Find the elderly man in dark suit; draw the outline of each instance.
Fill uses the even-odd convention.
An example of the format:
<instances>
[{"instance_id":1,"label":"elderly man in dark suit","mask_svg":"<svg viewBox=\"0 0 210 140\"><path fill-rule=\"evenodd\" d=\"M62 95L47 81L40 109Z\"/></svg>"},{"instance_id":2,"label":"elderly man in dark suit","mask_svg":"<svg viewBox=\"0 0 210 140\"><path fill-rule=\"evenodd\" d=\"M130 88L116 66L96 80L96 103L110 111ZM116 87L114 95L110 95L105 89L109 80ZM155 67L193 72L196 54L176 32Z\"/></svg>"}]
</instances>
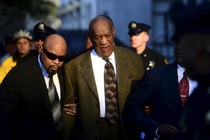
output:
<instances>
[{"instance_id":1,"label":"elderly man in dark suit","mask_svg":"<svg viewBox=\"0 0 210 140\"><path fill-rule=\"evenodd\" d=\"M58 140L62 139L62 121L61 119L62 115L61 108L63 107L63 103L64 87L62 70L61 68L63 64L66 55L67 45L63 37L56 34L51 34L46 40L43 46L43 52L37 56L30 59L13 68L8 74L2 83L0 91L0 113L1 111L0 120L0 135L1 139L10 140L20 139L25 140L29 139L34 140ZM49 84L51 80L51 77L54 81L54 85Z\"/></svg>"},{"instance_id":2,"label":"elderly man in dark suit","mask_svg":"<svg viewBox=\"0 0 210 140\"><path fill-rule=\"evenodd\" d=\"M78 110L75 117L73 116L65 116L64 120L65 119L69 119L69 123L64 124L66 125L65 129L72 131L72 128L70 128L75 122L75 135L76 139L81 140L90 140L94 139L101 140L121 140L126 139L122 123L121 116L127 96L130 91L130 87L133 80L141 79L144 71L142 62L138 55L130 50L126 48L120 47L115 46L114 39L115 33L115 29L111 18L106 16L100 15L92 19L89 25L89 37L94 47L71 61L65 66L66 81L67 95L65 103L73 103L75 96L77 101L79 109ZM105 77L104 76L105 69L108 67L107 62L109 65L113 65L112 72L116 74L109 74L114 77L109 80L114 79L113 87L108 91L107 90L108 85ZM113 92L113 94L109 96L108 92ZM108 115L111 113L110 110L112 110L113 115ZM110 101L111 105L107 102ZM109 104L111 106L106 106Z\"/></svg>"}]
</instances>

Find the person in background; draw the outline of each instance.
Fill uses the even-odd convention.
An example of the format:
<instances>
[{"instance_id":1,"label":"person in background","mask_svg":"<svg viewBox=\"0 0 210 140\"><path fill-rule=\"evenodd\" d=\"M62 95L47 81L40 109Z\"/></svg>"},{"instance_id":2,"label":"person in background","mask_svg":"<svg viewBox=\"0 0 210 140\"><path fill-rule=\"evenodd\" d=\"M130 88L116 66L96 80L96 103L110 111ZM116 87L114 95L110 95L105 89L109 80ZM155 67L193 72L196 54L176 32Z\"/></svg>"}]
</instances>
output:
<instances>
[{"instance_id":1,"label":"person in background","mask_svg":"<svg viewBox=\"0 0 210 140\"><path fill-rule=\"evenodd\" d=\"M166 58L162 55L153 50L147 46L147 44L150 38L149 33L150 28L151 30L151 26L144 23L138 23L135 21L131 21L128 26L129 30L128 35L129 33L130 39L130 45L135 52L141 56L142 60L144 65L145 71L149 70L158 66L160 66L168 63ZM150 105L145 105L145 111L149 116L150 112ZM140 138L143 139L144 137L144 133L141 132L140 134Z\"/></svg>"},{"instance_id":2,"label":"person in background","mask_svg":"<svg viewBox=\"0 0 210 140\"><path fill-rule=\"evenodd\" d=\"M33 29L34 35L34 41L35 49L38 55L42 50L42 48L45 38L51 34L55 34L56 32L56 30L51 27L47 25L43 22L41 22L43 21L39 22L35 24Z\"/></svg>"},{"instance_id":3,"label":"person in background","mask_svg":"<svg viewBox=\"0 0 210 140\"><path fill-rule=\"evenodd\" d=\"M38 55L30 59L19 64L10 71L4 79L0 88L0 113L1 111L0 120L0 135L1 139L8 140L62 140L62 131L66 131L62 127L62 112L64 104L63 103L65 91L63 78L63 72L62 68L65 59L67 48L66 42L62 36L56 34L52 34L46 38L45 42L43 45L43 51Z\"/></svg>"},{"instance_id":4,"label":"person in background","mask_svg":"<svg viewBox=\"0 0 210 140\"><path fill-rule=\"evenodd\" d=\"M3 44L3 48L5 53L0 59L0 66L4 60L10 56L11 56L15 53L16 49L17 49L15 44L13 40L13 37L11 36L5 36L4 39Z\"/></svg>"},{"instance_id":5,"label":"person in background","mask_svg":"<svg viewBox=\"0 0 210 140\"><path fill-rule=\"evenodd\" d=\"M87 37L86 40L85 44L86 42L86 49L88 49L92 47L92 42L91 42L89 37Z\"/></svg>"},{"instance_id":6,"label":"person in background","mask_svg":"<svg viewBox=\"0 0 210 140\"><path fill-rule=\"evenodd\" d=\"M0 84L9 71L15 66L20 63L34 56L34 55L31 50L31 45L32 37L30 33L26 31L22 30L19 30L19 31L15 33L13 37L15 45L16 45L17 49L14 54L3 61L1 66L0 67Z\"/></svg>"},{"instance_id":7,"label":"person in background","mask_svg":"<svg viewBox=\"0 0 210 140\"><path fill-rule=\"evenodd\" d=\"M128 35L129 33L130 39L130 45L134 50L135 52L141 56L142 60L144 65L145 71L155 67L158 66L163 65L168 63L166 58L162 55L149 48L147 45L147 41L148 42L150 37L149 35L149 31L151 28L152 27L148 25L143 23L138 23L134 21L131 21L128 26L129 30Z\"/></svg>"},{"instance_id":8,"label":"person in background","mask_svg":"<svg viewBox=\"0 0 210 140\"><path fill-rule=\"evenodd\" d=\"M126 134L124 131L121 118L121 114L128 94L129 94L132 81L142 78L144 71L140 56L126 48L115 46L114 40L115 34L115 29L111 18L103 15L95 16L90 22L89 27L89 37L93 45L91 49L80 55L65 65L66 87L66 91L65 103L77 103L79 108L76 112L75 116L64 115L65 122L69 121L69 123L65 123L64 129L70 132L66 134L67 139L87 140L91 139L106 140L123 140L127 139ZM106 74L108 70L110 76ZM107 81L109 76L111 81Z\"/></svg>"}]
</instances>

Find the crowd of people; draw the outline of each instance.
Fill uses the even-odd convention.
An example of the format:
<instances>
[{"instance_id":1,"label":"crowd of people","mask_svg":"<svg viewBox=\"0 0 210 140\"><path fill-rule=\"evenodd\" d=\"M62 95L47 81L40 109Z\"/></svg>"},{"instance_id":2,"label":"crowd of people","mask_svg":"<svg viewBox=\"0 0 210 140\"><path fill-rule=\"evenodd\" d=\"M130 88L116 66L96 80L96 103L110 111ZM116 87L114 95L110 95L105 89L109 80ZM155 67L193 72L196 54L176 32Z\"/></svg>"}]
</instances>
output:
<instances>
[{"instance_id":1,"label":"crowd of people","mask_svg":"<svg viewBox=\"0 0 210 140\"><path fill-rule=\"evenodd\" d=\"M5 41L4 46L7 53L0 62L0 138L3 140L29 139L34 140L208 140L210 137L210 109L209 104L210 96L210 15L210 6L209 2L196 6L188 6L181 2L175 2L169 11L170 17L174 25L174 31L173 40L175 43L174 53L175 61L169 64L165 57L148 47L150 25L141 22L131 21L128 25L130 40L130 48L115 45L115 26L110 16L98 15L90 21L87 39L87 49L80 53L68 61L66 40L52 28L43 22L39 22L34 25L34 36L24 30L20 30L10 37L5 37Z\"/></svg>"}]
</instances>

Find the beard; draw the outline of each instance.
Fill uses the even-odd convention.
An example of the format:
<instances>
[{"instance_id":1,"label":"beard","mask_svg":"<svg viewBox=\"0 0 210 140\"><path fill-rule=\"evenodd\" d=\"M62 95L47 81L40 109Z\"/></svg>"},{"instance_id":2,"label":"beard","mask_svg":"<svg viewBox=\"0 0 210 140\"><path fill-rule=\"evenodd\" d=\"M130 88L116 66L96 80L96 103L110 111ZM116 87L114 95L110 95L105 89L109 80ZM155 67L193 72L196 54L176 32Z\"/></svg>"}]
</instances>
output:
<instances>
[{"instance_id":1,"label":"beard","mask_svg":"<svg viewBox=\"0 0 210 140\"><path fill-rule=\"evenodd\" d=\"M50 65L47 70L47 71L49 75L53 75L56 74L59 68L58 67L54 65Z\"/></svg>"}]
</instances>

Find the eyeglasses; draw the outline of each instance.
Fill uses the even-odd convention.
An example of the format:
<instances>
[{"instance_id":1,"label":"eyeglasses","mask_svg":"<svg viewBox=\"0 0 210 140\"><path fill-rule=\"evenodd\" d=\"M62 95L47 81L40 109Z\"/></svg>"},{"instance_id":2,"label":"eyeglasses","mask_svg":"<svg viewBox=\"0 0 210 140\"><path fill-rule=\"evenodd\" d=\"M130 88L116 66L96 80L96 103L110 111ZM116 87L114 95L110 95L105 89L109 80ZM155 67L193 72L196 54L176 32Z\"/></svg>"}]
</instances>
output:
<instances>
[{"instance_id":1,"label":"eyeglasses","mask_svg":"<svg viewBox=\"0 0 210 140\"><path fill-rule=\"evenodd\" d=\"M44 46L43 49L43 50L46 55L50 60L54 60L57 59L61 62L65 60L66 56L67 55L58 56L52 53L48 52L45 48Z\"/></svg>"}]
</instances>

